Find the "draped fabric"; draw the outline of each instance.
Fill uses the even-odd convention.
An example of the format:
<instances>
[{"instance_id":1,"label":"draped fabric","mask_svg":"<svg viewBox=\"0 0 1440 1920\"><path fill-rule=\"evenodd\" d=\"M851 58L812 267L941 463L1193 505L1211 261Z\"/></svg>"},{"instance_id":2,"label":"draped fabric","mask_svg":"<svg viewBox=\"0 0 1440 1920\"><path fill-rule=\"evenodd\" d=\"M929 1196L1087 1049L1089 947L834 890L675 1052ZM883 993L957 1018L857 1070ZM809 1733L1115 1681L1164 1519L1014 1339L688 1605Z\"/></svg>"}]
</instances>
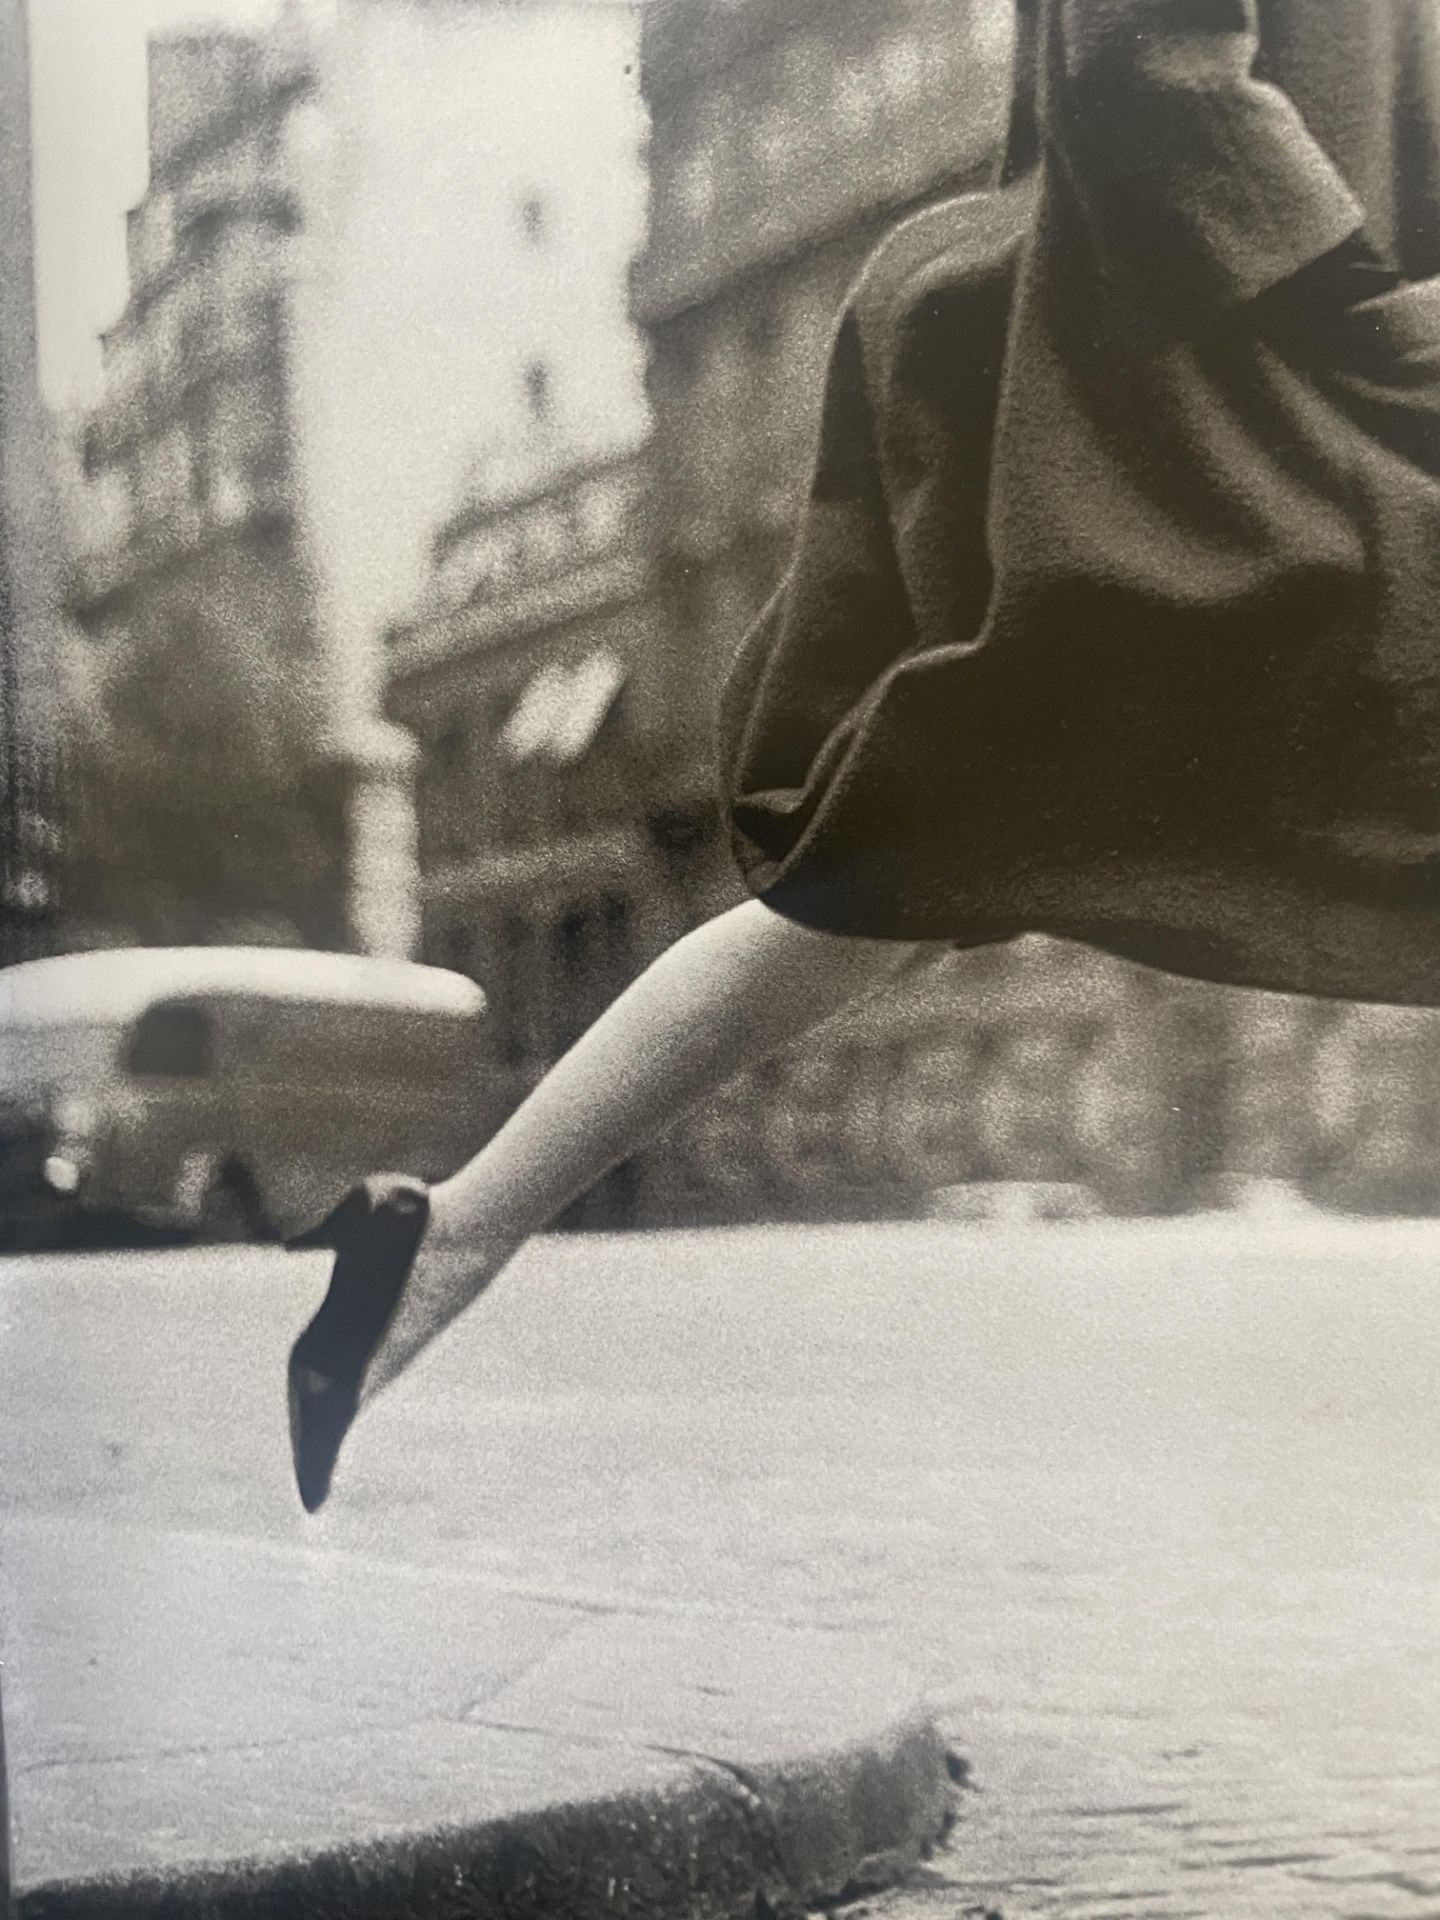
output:
<instances>
[{"instance_id":1,"label":"draped fabric","mask_svg":"<svg viewBox=\"0 0 1440 1920\"><path fill-rule=\"evenodd\" d=\"M736 857L752 890L792 918L840 932L973 943L1047 930L1202 977L1364 998L1440 1003L1440 17L1435 0L1034 0L1035 96L1019 103L1006 183L927 211L900 226L868 265L835 332L815 474L786 577L738 653L720 715L727 809ZM1318 271L1357 252L1379 277Z\"/></svg>"}]
</instances>

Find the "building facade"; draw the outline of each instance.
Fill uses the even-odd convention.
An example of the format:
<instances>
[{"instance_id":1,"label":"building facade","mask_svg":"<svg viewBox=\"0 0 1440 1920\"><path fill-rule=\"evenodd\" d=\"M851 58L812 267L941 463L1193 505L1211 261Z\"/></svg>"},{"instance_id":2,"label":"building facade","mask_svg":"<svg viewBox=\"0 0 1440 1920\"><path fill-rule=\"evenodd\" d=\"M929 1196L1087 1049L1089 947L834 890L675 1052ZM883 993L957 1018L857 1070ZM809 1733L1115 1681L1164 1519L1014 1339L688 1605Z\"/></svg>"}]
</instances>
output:
<instances>
[{"instance_id":1,"label":"building facade","mask_svg":"<svg viewBox=\"0 0 1440 1920\"><path fill-rule=\"evenodd\" d=\"M58 781L57 676L61 553L55 537L56 518L47 465L48 433L37 390L28 55L22 0L4 0L0 15L0 965L45 953L53 942L58 909Z\"/></svg>"},{"instance_id":2,"label":"building facade","mask_svg":"<svg viewBox=\"0 0 1440 1920\"><path fill-rule=\"evenodd\" d=\"M190 745L260 715L291 765L298 754L321 764L301 690L314 686L322 658L295 466L296 410L290 367L292 257L304 218L287 152L295 117L316 83L308 60L246 37L205 33L155 41L149 55L149 188L127 223L128 301L102 339L103 393L84 426L84 487L71 596L74 613L91 640L106 701L129 710L132 757L177 785L172 810L183 818ZM238 763L233 775L261 807L261 770L271 778L267 800L282 817L251 820L251 833L276 856L218 868L218 892L206 890L191 861L213 868L217 853L198 806L194 846L178 852L176 873L155 872L142 821L128 821L94 858L148 897L141 906L169 937L202 938L268 906L313 940L339 944L345 935L336 847L322 865L283 859L279 842L312 824L295 818L309 799L262 750L260 764ZM75 804L87 815L110 804L109 790L86 792L82 782ZM199 710L174 717L163 688L193 695Z\"/></svg>"},{"instance_id":3,"label":"building facade","mask_svg":"<svg viewBox=\"0 0 1440 1920\"><path fill-rule=\"evenodd\" d=\"M638 436L639 364L626 313L623 267L635 248L642 197L632 21L623 11L563 4L433 6L422 0L291 1L274 31L254 39L206 32L156 41L151 53L150 188L130 217L130 297L104 342L105 390L86 431L89 545L76 570L74 608L103 651L120 665L146 651L232 676L244 710L272 698L276 792L301 767L287 810L296 854L270 902L309 938L404 954L419 938L411 741L384 719L385 629L424 583L428 537L468 467L503 465L512 444L560 432L581 449ZM583 114L576 101L595 72L614 78ZM616 425L614 397L629 384L632 416Z\"/></svg>"}]
</instances>

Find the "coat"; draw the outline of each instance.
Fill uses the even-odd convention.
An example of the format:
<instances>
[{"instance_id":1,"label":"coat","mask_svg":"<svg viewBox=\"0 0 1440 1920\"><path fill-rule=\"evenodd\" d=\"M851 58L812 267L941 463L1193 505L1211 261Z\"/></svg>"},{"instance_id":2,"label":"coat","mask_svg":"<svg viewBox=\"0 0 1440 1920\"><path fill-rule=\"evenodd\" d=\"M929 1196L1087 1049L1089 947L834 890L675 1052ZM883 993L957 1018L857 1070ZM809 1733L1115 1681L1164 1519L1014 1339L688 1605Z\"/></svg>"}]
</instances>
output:
<instances>
[{"instance_id":1,"label":"coat","mask_svg":"<svg viewBox=\"0 0 1440 1920\"><path fill-rule=\"evenodd\" d=\"M751 891L794 919L835 932L972 944L1046 931L1200 978L1368 999L1440 1004L1440 9L1434 0L1035 0L1037 163L1016 180L915 215L882 244L847 303L834 339L814 475L787 575L740 649L721 704L723 793L734 852ZM1379 293L1353 299L1342 276L1312 277L1360 239L1390 269Z\"/></svg>"}]
</instances>

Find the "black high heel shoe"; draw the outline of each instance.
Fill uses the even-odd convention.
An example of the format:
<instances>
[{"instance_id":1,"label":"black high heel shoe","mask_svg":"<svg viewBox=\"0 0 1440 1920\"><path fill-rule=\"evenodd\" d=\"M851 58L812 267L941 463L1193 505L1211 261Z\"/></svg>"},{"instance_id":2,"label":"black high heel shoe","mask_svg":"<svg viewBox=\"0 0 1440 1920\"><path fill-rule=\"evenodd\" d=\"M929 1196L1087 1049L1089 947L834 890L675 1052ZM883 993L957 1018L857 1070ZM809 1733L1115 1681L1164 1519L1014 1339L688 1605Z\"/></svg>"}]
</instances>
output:
<instances>
[{"instance_id":1,"label":"black high heel shoe","mask_svg":"<svg viewBox=\"0 0 1440 1920\"><path fill-rule=\"evenodd\" d=\"M404 1176L380 1175L353 1189L323 1221L285 1243L292 1250L329 1248L337 1254L325 1300L292 1348L288 1368L289 1426L297 1488L306 1511L313 1514L326 1500L339 1451L357 1410L365 1372L391 1322L429 1219L429 1195L423 1183Z\"/></svg>"}]
</instances>

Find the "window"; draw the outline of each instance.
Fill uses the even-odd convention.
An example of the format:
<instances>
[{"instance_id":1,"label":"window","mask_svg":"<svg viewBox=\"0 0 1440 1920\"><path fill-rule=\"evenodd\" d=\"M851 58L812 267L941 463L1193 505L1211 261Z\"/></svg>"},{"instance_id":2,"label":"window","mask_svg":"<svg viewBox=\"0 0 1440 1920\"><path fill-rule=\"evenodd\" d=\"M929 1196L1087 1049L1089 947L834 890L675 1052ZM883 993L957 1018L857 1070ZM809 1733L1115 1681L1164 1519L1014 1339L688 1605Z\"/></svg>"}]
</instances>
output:
<instances>
[{"instance_id":1,"label":"window","mask_svg":"<svg viewBox=\"0 0 1440 1920\"><path fill-rule=\"evenodd\" d=\"M694 386L703 368L702 342L698 325L688 313L669 323L658 337L659 343L652 377L658 385L667 388L669 396L677 398L687 395Z\"/></svg>"},{"instance_id":2,"label":"window","mask_svg":"<svg viewBox=\"0 0 1440 1920\"><path fill-rule=\"evenodd\" d=\"M185 244L191 258L198 258L214 249L225 228L226 222L224 212L216 207L209 207L192 216L185 226Z\"/></svg>"},{"instance_id":3,"label":"window","mask_svg":"<svg viewBox=\"0 0 1440 1920\"><path fill-rule=\"evenodd\" d=\"M536 973L530 929L525 919L511 915L500 924L494 950L495 990L491 997L492 1029L502 1064L516 1068L525 1065L531 1053Z\"/></svg>"},{"instance_id":4,"label":"window","mask_svg":"<svg viewBox=\"0 0 1440 1920\"><path fill-rule=\"evenodd\" d=\"M549 927L550 964L546 1050L549 1059L560 1058L578 1039L590 1023L595 984L592 961L593 923L583 904L571 904Z\"/></svg>"},{"instance_id":5,"label":"window","mask_svg":"<svg viewBox=\"0 0 1440 1920\"><path fill-rule=\"evenodd\" d=\"M181 312L178 323L178 354L183 379L193 380L204 375L212 345L212 333L207 314L198 309Z\"/></svg>"},{"instance_id":6,"label":"window","mask_svg":"<svg viewBox=\"0 0 1440 1920\"><path fill-rule=\"evenodd\" d=\"M265 293L260 308L261 349L269 365L283 364L283 358L288 342L288 313L284 292L278 289L271 289Z\"/></svg>"},{"instance_id":7,"label":"window","mask_svg":"<svg viewBox=\"0 0 1440 1920\"><path fill-rule=\"evenodd\" d=\"M242 389L230 388L232 407L230 417L235 462L243 476L246 488L262 495L286 484L288 453L285 431L284 398L279 379L272 370L251 375Z\"/></svg>"},{"instance_id":8,"label":"window","mask_svg":"<svg viewBox=\"0 0 1440 1920\"><path fill-rule=\"evenodd\" d=\"M607 894L567 903L548 928L550 956L549 1052L553 1058L564 1052L614 998L631 970L629 904L622 896Z\"/></svg>"},{"instance_id":9,"label":"window","mask_svg":"<svg viewBox=\"0 0 1440 1920\"><path fill-rule=\"evenodd\" d=\"M300 231L302 224L302 215L299 203L294 194L280 191L272 196L267 204L268 217L273 228L282 235L292 235Z\"/></svg>"},{"instance_id":10,"label":"window","mask_svg":"<svg viewBox=\"0 0 1440 1920\"><path fill-rule=\"evenodd\" d=\"M133 1074L176 1078L205 1077L212 1069L213 1037L210 1018L201 1008L183 1003L164 1003L148 1009L139 1019L132 1034L126 1066Z\"/></svg>"},{"instance_id":11,"label":"window","mask_svg":"<svg viewBox=\"0 0 1440 1920\"><path fill-rule=\"evenodd\" d=\"M571 906L551 927L552 948L557 962L568 981L578 981L585 973L591 932L590 917L583 906Z\"/></svg>"},{"instance_id":12,"label":"window","mask_svg":"<svg viewBox=\"0 0 1440 1920\"><path fill-rule=\"evenodd\" d=\"M205 508L213 504L218 482L219 412L215 395L207 385L190 390L183 408L190 462L190 496L199 507Z\"/></svg>"},{"instance_id":13,"label":"window","mask_svg":"<svg viewBox=\"0 0 1440 1920\"><path fill-rule=\"evenodd\" d=\"M608 956L612 962L623 965L628 961L631 926L630 902L622 895L608 894L603 897L601 905Z\"/></svg>"},{"instance_id":14,"label":"window","mask_svg":"<svg viewBox=\"0 0 1440 1920\"><path fill-rule=\"evenodd\" d=\"M551 369L544 360L535 359L525 369L524 381L527 405L533 418L541 420L549 416L553 403L553 383Z\"/></svg>"},{"instance_id":15,"label":"window","mask_svg":"<svg viewBox=\"0 0 1440 1920\"><path fill-rule=\"evenodd\" d=\"M193 421L190 444L191 460L191 492L196 505L206 509L213 504L217 490L217 477L214 453L213 435L208 418L202 414Z\"/></svg>"},{"instance_id":16,"label":"window","mask_svg":"<svg viewBox=\"0 0 1440 1920\"><path fill-rule=\"evenodd\" d=\"M463 859L470 850L471 816L469 801L469 741L464 724L456 723L447 728L435 741L427 770L435 808L435 846L442 858Z\"/></svg>"},{"instance_id":17,"label":"window","mask_svg":"<svg viewBox=\"0 0 1440 1920\"><path fill-rule=\"evenodd\" d=\"M466 751L466 734L463 724L456 723L450 726L437 737L432 748L432 763L437 777L447 780L458 778L463 773Z\"/></svg>"}]
</instances>

